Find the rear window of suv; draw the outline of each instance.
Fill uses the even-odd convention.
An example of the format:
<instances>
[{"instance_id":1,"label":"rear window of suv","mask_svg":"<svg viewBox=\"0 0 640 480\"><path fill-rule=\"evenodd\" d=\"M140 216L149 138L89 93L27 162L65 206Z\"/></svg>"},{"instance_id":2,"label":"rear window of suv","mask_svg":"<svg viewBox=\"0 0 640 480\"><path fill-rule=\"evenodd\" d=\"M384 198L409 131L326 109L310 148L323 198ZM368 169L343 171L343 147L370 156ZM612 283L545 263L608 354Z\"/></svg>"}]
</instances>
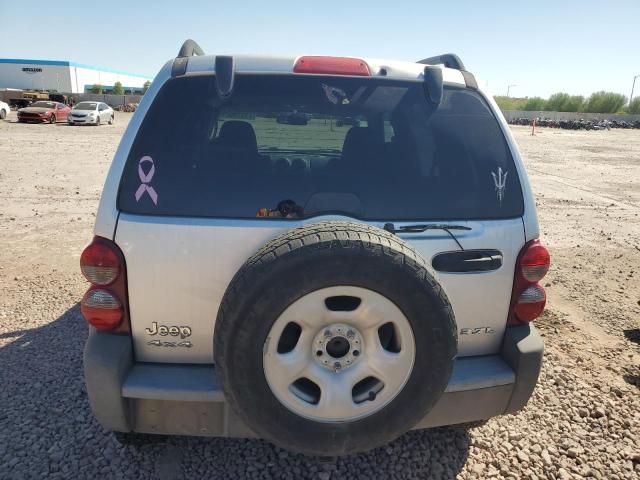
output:
<instances>
[{"instance_id":1,"label":"rear window of suv","mask_svg":"<svg viewBox=\"0 0 640 480\"><path fill-rule=\"evenodd\" d=\"M237 74L232 96L222 102L217 95L215 76L185 77L169 80L156 96L138 131L125 166L119 192L118 209L132 214L229 218L297 218L328 214L342 214L367 220L495 219L517 217L523 214L523 199L517 171L499 124L478 92L469 89L445 86L443 99L437 109L426 101L422 82L372 78Z\"/></svg>"}]
</instances>

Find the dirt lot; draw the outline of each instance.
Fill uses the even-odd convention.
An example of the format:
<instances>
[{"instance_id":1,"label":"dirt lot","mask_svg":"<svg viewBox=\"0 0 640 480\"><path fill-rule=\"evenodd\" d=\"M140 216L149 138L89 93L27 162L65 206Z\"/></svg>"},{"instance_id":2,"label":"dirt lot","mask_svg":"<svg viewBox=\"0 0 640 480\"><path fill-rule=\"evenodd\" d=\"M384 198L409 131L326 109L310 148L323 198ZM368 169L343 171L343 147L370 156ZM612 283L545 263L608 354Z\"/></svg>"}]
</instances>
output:
<instances>
[{"instance_id":1,"label":"dirt lot","mask_svg":"<svg viewBox=\"0 0 640 480\"><path fill-rule=\"evenodd\" d=\"M640 182L640 131L580 132L540 129L534 137L526 127L514 127L537 197L543 239L552 252L553 268L545 281L550 301L545 315L536 322L546 340L545 362L540 382L527 408L517 415L498 418L470 432L455 427L409 433L388 446L360 456L323 462L290 454L262 441L176 438L142 448L120 447L94 420L88 406L82 378L81 352L87 329L76 306L86 287L78 268L79 253L90 238L104 176L130 114L118 114L115 126L81 127L17 124L13 113L7 121L0 121L0 416L0 478L202 478L206 477L307 478L574 478L630 479L640 477Z\"/></svg>"}]
</instances>

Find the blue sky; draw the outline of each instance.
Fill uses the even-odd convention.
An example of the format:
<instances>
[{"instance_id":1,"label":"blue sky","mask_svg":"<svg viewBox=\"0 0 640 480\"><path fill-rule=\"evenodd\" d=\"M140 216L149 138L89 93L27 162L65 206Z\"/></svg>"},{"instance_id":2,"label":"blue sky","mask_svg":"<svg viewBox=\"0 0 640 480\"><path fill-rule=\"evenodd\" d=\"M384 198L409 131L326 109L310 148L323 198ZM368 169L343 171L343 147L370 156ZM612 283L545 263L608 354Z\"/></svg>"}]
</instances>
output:
<instances>
[{"instance_id":1,"label":"blue sky","mask_svg":"<svg viewBox=\"0 0 640 480\"><path fill-rule=\"evenodd\" d=\"M165 61L176 54L183 40L192 37L209 53L316 54L375 57L414 60L445 52L458 53L469 69L495 94L504 95L510 83L512 96L545 96L558 91L586 95L598 90L609 90L629 95L633 76L640 73L640 0L508 1L378 1L316 0L312 2L296 1L156 1L152 2L108 0L104 2L74 1L39 2L0 0L0 58L29 58L74 61L130 71L153 76Z\"/></svg>"}]
</instances>

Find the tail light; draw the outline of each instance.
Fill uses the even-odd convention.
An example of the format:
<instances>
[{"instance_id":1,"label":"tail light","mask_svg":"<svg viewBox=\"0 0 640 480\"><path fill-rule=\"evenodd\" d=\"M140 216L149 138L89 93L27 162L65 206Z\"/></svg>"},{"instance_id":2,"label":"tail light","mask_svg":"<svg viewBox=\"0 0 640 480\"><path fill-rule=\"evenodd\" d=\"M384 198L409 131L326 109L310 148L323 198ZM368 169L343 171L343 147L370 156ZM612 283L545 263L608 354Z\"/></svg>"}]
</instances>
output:
<instances>
[{"instance_id":1,"label":"tail light","mask_svg":"<svg viewBox=\"0 0 640 480\"><path fill-rule=\"evenodd\" d=\"M314 74L335 75L358 76L371 76L368 64L363 60L355 58L336 57L324 56L303 56L298 59L295 64L293 70L294 73Z\"/></svg>"},{"instance_id":2,"label":"tail light","mask_svg":"<svg viewBox=\"0 0 640 480\"><path fill-rule=\"evenodd\" d=\"M81 256L80 263L81 270L86 279L90 282L91 286L81 301L81 312L88 323L98 330L116 333L130 333L130 324L128 316L128 307L125 263L123 254L114 242L101 237L94 237L92 243L86 247Z\"/></svg>"},{"instance_id":3,"label":"tail light","mask_svg":"<svg viewBox=\"0 0 640 480\"><path fill-rule=\"evenodd\" d=\"M122 304L112 292L102 289L90 289L85 295L81 302L81 311L87 322L99 330L108 331L114 330L121 324L123 317L123 311Z\"/></svg>"},{"instance_id":4,"label":"tail light","mask_svg":"<svg viewBox=\"0 0 640 480\"><path fill-rule=\"evenodd\" d=\"M508 325L520 325L528 323L541 315L546 303L546 294L544 289L538 282L543 279L550 267L550 256L548 250L536 239L525 244L520 253L517 260L508 321Z\"/></svg>"},{"instance_id":5,"label":"tail light","mask_svg":"<svg viewBox=\"0 0 640 480\"><path fill-rule=\"evenodd\" d=\"M545 276L549 269L550 265L550 257L549 253L545 247L537 241L528 244L528 246L521 254L520 264L522 275L526 281L534 283L539 281Z\"/></svg>"},{"instance_id":6,"label":"tail light","mask_svg":"<svg viewBox=\"0 0 640 480\"><path fill-rule=\"evenodd\" d=\"M82 273L89 282L95 285L108 285L114 282L118 278L120 267L120 262L116 251L108 246L101 242L94 242L85 248L81 256L80 264Z\"/></svg>"}]
</instances>

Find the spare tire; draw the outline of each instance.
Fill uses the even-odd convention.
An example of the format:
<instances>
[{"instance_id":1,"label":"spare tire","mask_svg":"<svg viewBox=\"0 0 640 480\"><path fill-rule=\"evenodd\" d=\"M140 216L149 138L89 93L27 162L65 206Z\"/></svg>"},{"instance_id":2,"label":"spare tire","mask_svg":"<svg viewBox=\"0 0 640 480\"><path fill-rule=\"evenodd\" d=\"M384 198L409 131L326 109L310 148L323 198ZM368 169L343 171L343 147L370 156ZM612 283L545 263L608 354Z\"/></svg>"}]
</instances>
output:
<instances>
[{"instance_id":1,"label":"spare tire","mask_svg":"<svg viewBox=\"0 0 640 480\"><path fill-rule=\"evenodd\" d=\"M428 413L442 395L449 381L457 348L456 326L449 300L417 252L401 239L383 230L366 225L347 222L322 222L292 230L268 243L242 266L228 286L217 317L214 342L215 365L227 400L238 415L256 434L286 449L312 455L333 456L365 451L389 442L414 426Z\"/></svg>"}]
</instances>

